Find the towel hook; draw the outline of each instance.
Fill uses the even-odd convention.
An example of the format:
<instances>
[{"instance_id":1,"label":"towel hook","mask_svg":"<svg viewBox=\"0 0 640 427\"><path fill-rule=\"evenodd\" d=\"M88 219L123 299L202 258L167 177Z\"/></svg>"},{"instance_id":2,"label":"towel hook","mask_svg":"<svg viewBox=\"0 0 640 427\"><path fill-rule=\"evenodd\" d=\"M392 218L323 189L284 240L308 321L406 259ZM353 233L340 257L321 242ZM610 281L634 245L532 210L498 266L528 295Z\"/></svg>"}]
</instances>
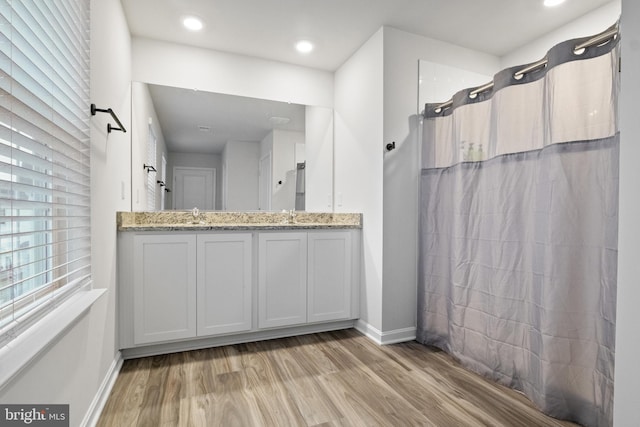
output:
<instances>
[{"instance_id":1,"label":"towel hook","mask_svg":"<svg viewBox=\"0 0 640 427\"><path fill-rule=\"evenodd\" d=\"M93 117L98 112L109 113L114 120L115 120L119 127L115 127L108 123L107 128L108 133L111 133L112 130L117 131L121 131L126 133L126 130L114 112L111 108L105 109L101 109L96 107L96 105L92 103L90 106L91 114Z\"/></svg>"}]
</instances>

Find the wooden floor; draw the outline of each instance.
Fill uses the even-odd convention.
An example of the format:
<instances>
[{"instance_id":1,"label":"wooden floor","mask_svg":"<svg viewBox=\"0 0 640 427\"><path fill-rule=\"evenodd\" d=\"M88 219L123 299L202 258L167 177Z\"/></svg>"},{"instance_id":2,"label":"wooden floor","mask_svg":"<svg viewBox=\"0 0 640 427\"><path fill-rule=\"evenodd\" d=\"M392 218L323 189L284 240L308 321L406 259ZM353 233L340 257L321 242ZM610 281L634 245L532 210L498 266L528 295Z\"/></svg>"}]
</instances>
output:
<instances>
[{"instance_id":1,"label":"wooden floor","mask_svg":"<svg viewBox=\"0 0 640 427\"><path fill-rule=\"evenodd\" d=\"M97 426L226 426L464 426L571 426L575 424L557 421L538 412L522 395L488 381L460 367L445 353L425 347L415 342L384 346L378 346L354 330L341 331L214 348L125 361Z\"/></svg>"}]
</instances>

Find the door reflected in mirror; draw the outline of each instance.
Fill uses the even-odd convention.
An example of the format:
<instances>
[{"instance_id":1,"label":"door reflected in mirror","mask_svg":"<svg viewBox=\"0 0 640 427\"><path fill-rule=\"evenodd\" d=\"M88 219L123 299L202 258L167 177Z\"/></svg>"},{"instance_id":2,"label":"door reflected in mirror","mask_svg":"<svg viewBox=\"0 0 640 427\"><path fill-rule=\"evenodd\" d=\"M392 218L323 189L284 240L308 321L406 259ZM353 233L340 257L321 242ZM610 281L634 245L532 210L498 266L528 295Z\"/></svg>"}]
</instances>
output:
<instances>
[{"instance_id":1,"label":"door reflected in mirror","mask_svg":"<svg viewBox=\"0 0 640 427\"><path fill-rule=\"evenodd\" d=\"M132 88L131 177L132 211L153 210L166 209L186 210L195 207L205 210L256 211L304 210L330 213L333 209L333 110L326 107L309 106L137 82L132 82Z\"/></svg>"}]
</instances>

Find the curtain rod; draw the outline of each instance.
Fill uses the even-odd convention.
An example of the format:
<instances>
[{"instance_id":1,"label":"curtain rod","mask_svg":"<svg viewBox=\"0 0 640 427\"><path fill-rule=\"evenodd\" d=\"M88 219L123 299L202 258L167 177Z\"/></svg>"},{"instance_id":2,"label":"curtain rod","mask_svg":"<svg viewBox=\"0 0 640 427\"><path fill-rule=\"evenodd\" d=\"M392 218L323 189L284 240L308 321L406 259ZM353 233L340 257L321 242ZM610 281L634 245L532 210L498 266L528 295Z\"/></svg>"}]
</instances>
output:
<instances>
[{"instance_id":1,"label":"curtain rod","mask_svg":"<svg viewBox=\"0 0 640 427\"><path fill-rule=\"evenodd\" d=\"M617 23L613 27L601 33L594 36L583 42L576 45L573 50L575 54L579 54L581 50L594 46L602 44L614 38L618 35L619 27ZM548 63L548 59L545 57L515 72L513 77L518 80L522 78L526 74L539 69L546 67ZM490 90L494 87L494 82L492 81L476 88L469 92L469 97L474 98L481 93ZM453 99L451 99L437 106L434 110L435 113L439 113L444 110L450 108L453 104Z\"/></svg>"}]
</instances>

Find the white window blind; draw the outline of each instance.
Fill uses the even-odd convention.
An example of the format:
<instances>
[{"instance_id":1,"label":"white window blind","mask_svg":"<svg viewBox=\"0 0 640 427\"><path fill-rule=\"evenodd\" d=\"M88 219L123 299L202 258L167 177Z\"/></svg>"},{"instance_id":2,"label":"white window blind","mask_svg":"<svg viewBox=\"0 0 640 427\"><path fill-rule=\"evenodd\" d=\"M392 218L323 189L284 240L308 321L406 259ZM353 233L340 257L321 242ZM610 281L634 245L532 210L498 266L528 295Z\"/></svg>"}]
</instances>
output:
<instances>
[{"instance_id":1,"label":"white window blind","mask_svg":"<svg viewBox=\"0 0 640 427\"><path fill-rule=\"evenodd\" d=\"M0 346L77 289L90 282L90 172L89 103L89 0L0 0Z\"/></svg>"}]
</instances>

